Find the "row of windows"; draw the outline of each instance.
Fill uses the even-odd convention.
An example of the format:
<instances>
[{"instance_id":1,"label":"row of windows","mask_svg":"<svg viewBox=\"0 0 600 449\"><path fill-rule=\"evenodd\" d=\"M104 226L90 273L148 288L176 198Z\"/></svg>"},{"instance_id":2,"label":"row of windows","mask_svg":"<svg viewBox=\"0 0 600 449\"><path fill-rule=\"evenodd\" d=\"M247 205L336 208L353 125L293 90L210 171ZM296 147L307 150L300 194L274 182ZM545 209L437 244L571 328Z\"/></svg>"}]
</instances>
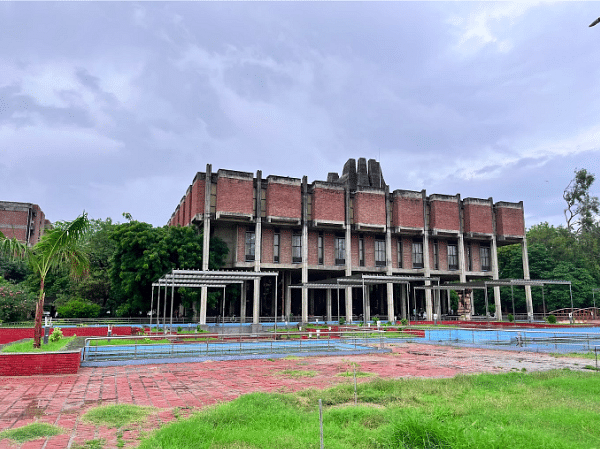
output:
<instances>
[{"instance_id":1,"label":"row of windows","mask_svg":"<svg viewBox=\"0 0 600 449\"><path fill-rule=\"evenodd\" d=\"M412 241L412 268L424 268L423 241ZM345 237L336 237L334 243L335 265L345 265L346 248ZM255 261L255 231L247 231L245 243L245 261ZM294 233L292 237L292 263L302 263L302 239L300 234ZM447 248L448 270L458 270L458 247L456 243L448 243ZM386 252L385 241L378 239L375 243L375 266L386 266ZM489 271L491 267L491 252L489 246L480 246L480 262L482 271ZM275 233L273 244L273 263L280 263L280 257L281 237L279 233ZM323 235L319 233L317 246L318 256L318 264L322 265L324 261L324 242ZM365 266L365 256L364 239L359 237L359 266ZM440 269L438 241L434 241L433 247L434 255L434 269ZM398 241L398 267L402 268L404 264L402 241ZM473 270L471 245L467 245L467 254L468 272Z\"/></svg>"}]
</instances>

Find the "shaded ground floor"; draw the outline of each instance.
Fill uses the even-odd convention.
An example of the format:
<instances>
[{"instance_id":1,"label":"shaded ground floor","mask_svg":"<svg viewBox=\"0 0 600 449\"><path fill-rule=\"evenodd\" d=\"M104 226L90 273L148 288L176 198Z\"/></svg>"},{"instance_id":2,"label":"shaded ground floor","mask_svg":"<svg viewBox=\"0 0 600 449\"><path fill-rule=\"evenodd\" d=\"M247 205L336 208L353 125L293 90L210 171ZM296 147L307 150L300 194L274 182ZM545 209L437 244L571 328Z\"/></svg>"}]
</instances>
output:
<instances>
[{"instance_id":1,"label":"shaded ground floor","mask_svg":"<svg viewBox=\"0 0 600 449\"><path fill-rule=\"evenodd\" d=\"M40 439L18 446L5 439L0 441L0 449L16 448L31 449L69 448L93 439L104 439L104 448L129 447L136 447L143 435L176 418L188 415L201 407L231 400L249 392L291 392L309 388L326 388L342 383L351 382L352 378L341 375L352 370L352 363L356 363L358 370L383 378L420 377L450 377L460 374L487 372L493 373L520 370L534 371L565 368L582 369L590 361L564 358L559 359L543 354L446 347L403 343L392 347L392 353L355 356L339 356L305 357L297 359L246 360L95 368L82 368L77 375L36 376L28 377L4 377L0 383L0 431L38 421L57 425L67 430L64 434L45 439ZM82 420L84 413L97 405L124 403L156 407L156 411L144 422L121 431L87 423ZM315 376L308 377L286 374L298 370L311 371ZM361 378L360 383L370 379Z\"/></svg>"}]
</instances>

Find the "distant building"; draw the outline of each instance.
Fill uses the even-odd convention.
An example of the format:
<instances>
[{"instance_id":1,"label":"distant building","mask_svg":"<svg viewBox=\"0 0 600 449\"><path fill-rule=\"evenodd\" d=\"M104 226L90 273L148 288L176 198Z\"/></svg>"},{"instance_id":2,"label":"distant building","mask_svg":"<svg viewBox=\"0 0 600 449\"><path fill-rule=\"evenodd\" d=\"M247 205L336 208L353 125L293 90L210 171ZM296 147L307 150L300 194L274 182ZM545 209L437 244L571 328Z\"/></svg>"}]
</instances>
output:
<instances>
[{"instance_id":1,"label":"distant building","mask_svg":"<svg viewBox=\"0 0 600 449\"><path fill-rule=\"evenodd\" d=\"M205 172L198 173L167 224L174 226L197 225L204 233L204 270L208 269L208 236L220 237L230 247L225 269L253 271L279 271L277 316L297 315L304 323L311 315L330 320L334 316L343 316L346 320L367 319L375 315L390 319L421 311L431 319L433 313L446 314L450 312L450 297L435 300L431 291L410 288L430 284L427 279L437 277L442 282L481 279L498 279L497 246L519 243L527 260L523 203L494 202L490 199L462 198L458 195L426 195L426 191L388 190L378 161L348 159L341 175L329 173L326 180L308 183L306 175L302 179L269 175L264 179L260 170L257 174L220 169L214 174L209 163ZM388 282L361 288L346 287L340 290L316 289L287 289L290 285L318 281L361 273L410 277L409 289ZM257 324L261 317L274 315L273 280L265 280L244 286L238 313L244 322L247 310L252 310L252 321ZM206 307L200 311L200 323L206 323ZM498 306L500 291L495 288L495 299ZM530 277L524 263L525 277ZM408 306L407 295L413 295Z\"/></svg>"},{"instance_id":2,"label":"distant building","mask_svg":"<svg viewBox=\"0 0 600 449\"><path fill-rule=\"evenodd\" d=\"M35 245L43 234L45 228L51 225L49 221L45 219L45 215L38 205L29 203L10 202L6 201L0 201L0 231L8 238L17 238L18 240L31 246Z\"/></svg>"}]
</instances>

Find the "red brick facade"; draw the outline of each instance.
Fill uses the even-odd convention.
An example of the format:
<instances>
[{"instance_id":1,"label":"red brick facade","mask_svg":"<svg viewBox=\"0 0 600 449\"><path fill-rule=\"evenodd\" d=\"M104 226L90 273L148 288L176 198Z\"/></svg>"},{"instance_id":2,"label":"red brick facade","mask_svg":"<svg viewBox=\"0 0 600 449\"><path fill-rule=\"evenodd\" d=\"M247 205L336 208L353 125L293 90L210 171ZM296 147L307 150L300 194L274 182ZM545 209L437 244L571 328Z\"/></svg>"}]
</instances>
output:
<instances>
[{"instance_id":1,"label":"red brick facade","mask_svg":"<svg viewBox=\"0 0 600 449\"><path fill-rule=\"evenodd\" d=\"M23 243L27 243L32 246L36 244L43 234L45 228L50 226L50 222L46 218L39 206L35 204L0 201L0 231L6 238L16 238Z\"/></svg>"},{"instance_id":2,"label":"red brick facade","mask_svg":"<svg viewBox=\"0 0 600 449\"><path fill-rule=\"evenodd\" d=\"M460 212L458 198L447 197L439 195L433 195L430 201L430 228L434 230L439 230L460 231L460 220L459 216Z\"/></svg>"},{"instance_id":3,"label":"red brick facade","mask_svg":"<svg viewBox=\"0 0 600 449\"><path fill-rule=\"evenodd\" d=\"M216 210L217 214L225 213L251 216L253 213L253 196L254 190L252 178L246 179L223 177L219 176L217 183L217 187L218 195L216 201Z\"/></svg>"},{"instance_id":4,"label":"red brick facade","mask_svg":"<svg viewBox=\"0 0 600 449\"><path fill-rule=\"evenodd\" d=\"M524 224L524 215L522 207L522 202L519 206L511 205L504 203L498 203L496 206L496 225L497 229L496 231L498 236L510 236L523 237L525 233Z\"/></svg>"},{"instance_id":5,"label":"red brick facade","mask_svg":"<svg viewBox=\"0 0 600 449\"><path fill-rule=\"evenodd\" d=\"M315 187L313 192L312 215L313 222L332 222L345 223L345 194L343 189L335 188Z\"/></svg>"},{"instance_id":6,"label":"red brick facade","mask_svg":"<svg viewBox=\"0 0 600 449\"><path fill-rule=\"evenodd\" d=\"M385 197L381 192L377 193L365 192L359 191L361 192L356 192L354 199L354 223L367 226L380 226L385 227L386 223L386 218Z\"/></svg>"},{"instance_id":7,"label":"red brick facade","mask_svg":"<svg viewBox=\"0 0 600 449\"><path fill-rule=\"evenodd\" d=\"M266 197L266 212L267 218L270 217L299 220L301 219L302 209L301 187L299 182L283 182L273 179L269 179Z\"/></svg>"},{"instance_id":8,"label":"red brick facade","mask_svg":"<svg viewBox=\"0 0 600 449\"><path fill-rule=\"evenodd\" d=\"M413 195L404 195L399 192L395 192L393 200L392 226L398 228L413 228L422 229L424 225L423 212L423 200L420 192L411 192Z\"/></svg>"},{"instance_id":9,"label":"red brick facade","mask_svg":"<svg viewBox=\"0 0 600 449\"><path fill-rule=\"evenodd\" d=\"M490 234L489 235L493 234L493 211L491 201L486 204L480 200L477 202L471 201L471 199L465 199L463 203L464 233Z\"/></svg>"}]
</instances>

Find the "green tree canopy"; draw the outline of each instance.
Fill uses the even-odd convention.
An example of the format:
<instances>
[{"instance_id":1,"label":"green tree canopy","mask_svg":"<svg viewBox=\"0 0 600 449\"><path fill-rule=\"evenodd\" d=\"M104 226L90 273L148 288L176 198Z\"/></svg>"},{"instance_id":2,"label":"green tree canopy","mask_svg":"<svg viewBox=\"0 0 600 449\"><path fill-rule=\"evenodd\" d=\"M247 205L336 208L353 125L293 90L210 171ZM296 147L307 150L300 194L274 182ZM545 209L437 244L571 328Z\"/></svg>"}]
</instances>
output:
<instances>
[{"instance_id":1,"label":"green tree canopy","mask_svg":"<svg viewBox=\"0 0 600 449\"><path fill-rule=\"evenodd\" d=\"M202 257L203 237L193 227L173 227L167 226L155 228L149 224L135 221L116 226L111 238L115 243L115 251L111 260L110 271L110 278L119 306L117 315L134 315L147 312L150 308L151 284L173 268L182 269L200 269L202 265ZM228 251L227 245L219 239L212 238L210 244L210 254L209 269L218 269L222 267ZM184 290L179 293L190 301L195 297L195 292L188 292Z\"/></svg>"}]
</instances>

